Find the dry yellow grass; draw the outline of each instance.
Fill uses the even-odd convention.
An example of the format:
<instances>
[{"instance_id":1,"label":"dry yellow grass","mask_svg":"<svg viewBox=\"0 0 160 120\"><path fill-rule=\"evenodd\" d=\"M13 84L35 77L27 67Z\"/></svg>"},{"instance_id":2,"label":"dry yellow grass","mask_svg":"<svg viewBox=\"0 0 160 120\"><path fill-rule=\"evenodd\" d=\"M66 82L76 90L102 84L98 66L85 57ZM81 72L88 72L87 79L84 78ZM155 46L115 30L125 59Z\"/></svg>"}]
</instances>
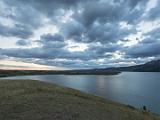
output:
<instances>
[{"instance_id":1,"label":"dry yellow grass","mask_svg":"<svg viewBox=\"0 0 160 120\"><path fill-rule=\"evenodd\" d=\"M105 100L105 99L91 95L80 92L76 90L71 89L62 87L56 85L48 84L43 82L24 80L20 81L16 80L12 81L2 80L0 83L0 120L160 120L159 116L149 113L143 113L142 111L128 107L124 105Z\"/></svg>"}]
</instances>

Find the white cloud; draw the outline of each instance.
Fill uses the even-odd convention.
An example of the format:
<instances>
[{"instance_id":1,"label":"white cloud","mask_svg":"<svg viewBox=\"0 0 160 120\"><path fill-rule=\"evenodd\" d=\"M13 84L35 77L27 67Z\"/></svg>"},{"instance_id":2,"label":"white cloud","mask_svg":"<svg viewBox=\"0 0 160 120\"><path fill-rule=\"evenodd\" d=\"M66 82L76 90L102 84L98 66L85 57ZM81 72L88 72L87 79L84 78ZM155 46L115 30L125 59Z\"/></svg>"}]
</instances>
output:
<instances>
[{"instance_id":1,"label":"white cloud","mask_svg":"<svg viewBox=\"0 0 160 120\"><path fill-rule=\"evenodd\" d=\"M57 26L53 24L45 24L45 25L39 28L34 31L34 36L33 34L32 40L39 40L41 35L46 34L50 34L48 33L53 34L60 32L59 31L59 30Z\"/></svg>"},{"instance_id":2,"label":"white cloud","mask_svg":"<svg viewBox=\"0 0 160 120\"><path fill-rule=\"evenodd\" d=\"M84 43L78 43L71 41L73 40L68 40L67 43L66 49L68 49L68 51L73 52L83 52L88 49L88 45Z\"/></svg>"}]
</instances>

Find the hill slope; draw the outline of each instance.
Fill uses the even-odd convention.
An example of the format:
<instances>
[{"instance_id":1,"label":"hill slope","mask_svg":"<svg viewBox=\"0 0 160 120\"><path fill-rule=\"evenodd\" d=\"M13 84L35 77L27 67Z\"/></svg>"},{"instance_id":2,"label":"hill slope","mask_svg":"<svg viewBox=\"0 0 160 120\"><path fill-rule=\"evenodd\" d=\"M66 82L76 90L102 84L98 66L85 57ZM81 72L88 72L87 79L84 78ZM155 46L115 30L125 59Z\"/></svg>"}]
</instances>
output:
<instances>
[{"instance_id":1,"label":"hill slope","mask_svg":"<svg viewBox=\"0 0 160 120\"><path fill-rule=\"evenodd\" d=\"M106 68L103 70L114 71L127 71L142 72L160 72L160 60L153 60L155 61L151 61L141 65L131 66L127 67L123 67L111 68Z\"/></svg>"}]
</instances>

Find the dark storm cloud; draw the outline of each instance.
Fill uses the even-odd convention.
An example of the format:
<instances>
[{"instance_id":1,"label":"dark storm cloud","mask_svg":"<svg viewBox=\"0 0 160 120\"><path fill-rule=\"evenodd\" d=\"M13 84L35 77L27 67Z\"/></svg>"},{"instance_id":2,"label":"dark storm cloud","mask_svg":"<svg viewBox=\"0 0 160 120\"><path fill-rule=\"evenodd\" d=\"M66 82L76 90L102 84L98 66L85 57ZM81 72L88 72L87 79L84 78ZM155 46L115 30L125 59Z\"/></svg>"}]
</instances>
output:
<instances>
[{"instance_id":1,"label":"dark storm cloud","mask_svg":"<svg viewBox=\"0 0 160 120\"><path fill-rule=\"evenodd\" d=\"M139 4L142 5L146 4L147 1L145 0L129 0L127 1L129 5L133 8ZM140 6L143 7L145 6Z\"/></svg>"},{"instance_id":2,"label":"dark storm cloud","mask_svg":"<svg viewBox=\"0 0 160 120\"><path fill-rule=\"evenodd\" d=\"M157 19L159 18L159 9L158 5L154 8L153 8L144 16L146 8L147 0L2 0L5 5L6 9L2 11L2 16L6 19L10 19L14 22L12 27L8 26L0 25L0 35L7 37L15 37L20 38L16 44L20 46L29 46L31 43L31 38L34 33L38 28L42 28L46 25L54 25L60 30L56 34L51 32L52 33L40 33L38 40L35 41L38 45L37 47L27 48L16 48L0 49L0 56L12 57L14 58L26 60L31 59L32 62L40 64L51 65L80 68L81 67L89 68L92 67L103 67L104 65L109 66L114 64L119 64L128 63L132 60L137 63L141 61L136 60L137 57L147 57L156 56L160 55L159 29L156 29L153 31L143 35L146 38L137 44L137 45L129 47L125 47L119 44L118 45L118 41L124 42L130 34L131 35L136 34L138 31L136 27L141 21ZM67 41L70 40L77 43L83 43L88 45L87 49L83 51L72 52L67 49ZM114 55L117 51L126 53L126 58L117 59ZM70 18L65 20L65 16L67 12L71 12ZM98 59L104 59L103 64L97 63ZM125 23L127 27L123 27L120 23ZM46 23L46 18L50 22ZM129 24L132 27L128 27ZM62 22L64 18L64 22Z\"/></svg>"},{"instance_id":3,"label":"dark storm cloud","mask_svg":"<svg viewBox=\"0 0 160 120\"><path fill-rule=\"evenodd\" d=\"M1 55L4 55L9 57L20 58L33 58L46 60L49 59L60 59L77 60L85 61L88 60L97 59L106 57L110 57L107 55L105 55L106 52L109 53L115 52L118 48L118 47L116 44L108 46L103 45L99 46L94 46L94 43L92 43L93 45L88 48L90 49L88 49L83 52L71 52L66 49L66 45L61 36L57 34L55 35L48 34L41 36L41 39L37 41L37 42L41 44L41 46L33 48L19 48L1 49L0 51ZM23 41L17 41L20 42L25 42ZM20 51L22 52L17 52Z\"/></svg>"},{"instance_id":4,"label":"dark storm cloud","mask_svg":"<svg viewBox=\"0 0 160 120\"><path fill-rule=\"evenodd\" d=\"M14 37L25 38L23 39L28 38L33 34L32 31L25 26L17 24L13 27L8 27L0 24L0 35L3 36L10 37Z\"/></svg>"},{"instance_id":5,"label":"dark storm cloud","mask_svg":"<svg viewBox=\"0 0 160 120\"><path fill-rule=\"evenodd\" d=\"M122 29L118 22L126 22L129 24L136 24L134 23L138 21L137 17L138 18L142 15L144 11L144 7L140 7L140 9L134 9L135 6L141 3L147 3L143 1L139 1L133 2L134 1L125 2L125 1L118 3L113 4L113 3L105 1L103 2L95 1L97 2L89 2L85 4L80 13L76 12L74 12L73 16L74 20L69 23L65 23L68 25L63 26L62 31L63 29L64 34L66 34L71 38L79 42L80 41L89 43L92 42L96 42L98 41L103 43L116 42L119 40L123 39L130 34L133 34L137 32L136 28L126 29L128 28L123 28ZM145 6L145 5L146 4L142 5Z\"/></svg>"},{"instance_id":6,"label":"dark storm cloud","mask_svg":"<svg viewBox=\"0 0 160 120\"><path fill-rule=\"evenodd\" d=\"M87 33L88 41L97 42L107 43L111 42L114 43L121 39L122 39L127 36L131 33L135 33L137 31L134 29L129 29L131 30L127 29L121 28L119 24L109 23L105 24L97 24L99 25L94 24L91 28L92 29L89 29Z\"/></svg>"},{"instance_id":7,"label":"dark storm cloud","mask_svg":"<svg viewBox=\"0 0 160 120\"><path fill-rule=\"evenodd\" d=\"M152 57L160 55L160 42L156 42L158 43L143 44L135 45L137 46L133 47L127 51L127 55L128 54L133 57Z\"/></svg>"},{"instance_id":8,"label":"dark storm cloud","mask_svg":"<svg viewBox=\"0 0 160 120\"><path fill-rule=\"evenodd\" d=\"M16 0L10 1L11 0L6 0L3 2L7 4L11 14L9 15L12 19L26 27L27 26L30 31L42 25L43 24L42 20L44 15L51 19L56 18L57 15L60 14L58 11L67 9L71 9L74 13L73 14L73 19L75 20L70 23L67 23L67 25L63 26L63 34L66 34L68 38L73 38L78 40L78 41L82 40L82 33L84 36L87 31L88 35L86 34L87 38L88 37L89 41L91 41L93 37L91 32L93 32L93 36L95 36L95 34L92 29L102 29L101 31L105 29L105 30L102 34L98 33L96 34L101 35L102 35L102 39L111 39L106 37L114 36L112 35L108 35L108 33L104 34L108 28L104 28L102 24L108 23L113 24L112 30L113 29L118 29L120 28L114 26L115 22L123 21L132 22L138 18L141 14L142 16L143 11L142 9L136 10L138 9L134 9L134 7L142 2L142 0L138 1L129 0L128 2L123 1L123 2L116 3L107 1L101 2L97 1L71 0L40 0L35 1L33 0L26 1L22 0ZM94 28L94 23L97 22L100 24L98 28ZM78 10L81 10L82 8L82 13L78 13ZM11 10L13 6L14 10ZM78 5L81 7L76 7ZM90 26L90 28L87 27Z\"/></svg>"},{"instance_id":9,"label":"dark storm cloud","mask_svg":"<svg viewBox=\"0 0 160 120\"><path fill-rule=\"evenodd\" d=\"M84 11L82 13L82 19L85 25L88 26L93 24L94 22L94 21L98 20L100 22L104 22L102 23L109 21L115 21L115 20L117 21L119 19L121 11L118 9L120 9L119 7L121 6L113 6L108 3L100 3L98 2L96 3L92 2L94 3L89 3L85 5Z\"/></svg>"},{"instance_id":10,"label":"dark storm cloud","mask_svg":"<svg viewBox=\"0 0 160 120\"><path fill-rule=\"evenodd\" d=\"M103 0L100 2L98 1L94 2L90 2L85 4L83 10L82 8L82 12L80 13L75 12L74 17L78 21L82 22L85 26L90 26L96 21L100 22L101 23L112 23L116 22L123 21L130 23L132 23L136 21L138 21L138 19L144 12L147 1L143 0L126 0L128 1L123 0L117 1L118 0L111 1ZM139 6L139 9L136 8L136 6Z\"/></svg>"},{"instance_id":11,"label":"dark storm cloud","mask_svg":"<svg viewBox=\"0 0 160 120\"><path fill-rule=\"evenodd\" d=\"M85 32L85 27L80 23L74 20L74 21L71 22L63 25L61 29L61 31L67 39L73 39L79 41L83 40L82 39L82 34L86 33Z\"/></svg>"},{"instance_id":12,"label":"dark storm cloud","mask_svg":"<svg viewBox=\"0 0 160 120\"><path fill-rule=\"evenodd\" d=\"M29 5L24 4L20 4L20 3L25 0L14 0L12 1L8 0L4 0L0 2L3 2L2 7L2 8L4 7L5 8L1 10L1 14L0 18L4 18L1 25L0 26L0 34L3 36L16 37L20 38L24 38L24 39L28 38L32 35L34 30L39 27L43 25L42 20L42 14L40 12L33 8L28 4ZM7 25L5 26L2 24L6 22L5 19L8 20L12 21L12 26Z\"/></svg>"},{"instance_id":13,"label":"dark storm cloud","mask_svg":"<svg viewBox=\"0 0 160 120\"><path fill-rule=\"evenodd\" d=\"M41 13L33 8L29 6L25 5L21 6L23 5L19 5L18 7L17 3L14 7L16 8L14 10L15 14L11 14L10 18L11 16L11 20L12 18L15 22L16 20L19 24L23 24L23 26L25 26L31 29L34 29L42 25L43 24L42 21L43 17Z\"/></svg>"},{"instance_id":14,"label":"dark storm cloud","mask_svg":"<svg viewBox=\"0 0 160 120\"><path fill-rule=\"evenodd\" d=\"M67 39L72 39L78 42L82 42L87 43L96 42L107 43L105 44L112 42L110 43L114 43L118 41L119 40L123 40L123 38L124 38L132 33L133 34L137 32L137 30L136 29L132 27L133 28L121 28L121 25L118 23L108 23L102 24L98 22L94 23L93 25L88 28L81 23L80 23L77 21L72 21L72 22L64 24L62 28L61 27L61 31Z\"/></svg>"},{"instance_id":15,"label":"dark storm cloud","mask_svg":"<svg viewBox=\"0 0 160 120\"><path fill-rule=\"evenodd\" d=\"M65 44L63 36L58 34L53 34L55 35L49 34L46 34L42 35L40 40L36 41L38 42L43 46L42 49L52 49L50 50L58 48L57 49L58 51L62 49L59 49L65 47L66 44Z\"/></svg>"},{"instance_id":16,"label":"dark storm cloud","mask_svg":"<svg viewBox=\"0 0 160 120\"><path fill-rule=\"evenodd\" d=\"M91 44L88 50L91 51L97 55L95 56L100 55L102 55L98 58L109 57L111 57L109 55L105 56L105 53L111 53L115 52L120 49L121 49L121 46L116 44L117 43L112 44L114 43L110 44L99 44L94 42L92 43Z\"/></svg>"},{"instance_id":17,"label":"dark storm cloud","mask_svg":"<svg viewBox=\"0 0 160 120\"><path fill-rule=\"evenodd\" d=\"M127 56L128 55L132 57L153 57L160 56L160 37L159 32L160 34L160 28L157 28L145 34L147 37L140 42L138 42L140 43L128 49L126 49Z\"/></svg>"},{"instance_id":18,"label":"dark storm cloud","mask_svg":"<svg viewBox=\"0 0 160 120\"><path fill-rule=\"evenodd\" d=\"M18 40L16 43L16 45L21 46L27 46L31 45L31 42L29 40L21 39L23 40Z\"/></svg>"},{"instance_id":19,"label":"dark storm cloud","mask_svg":"<svg viewBox=\"0 0 160 120\"><path fill-rule=\"evenodd\" d=\"M64 41L64 40L63 36L62 36L58 34L53 34L55 35L49 34L45 34L41 36L41 40L45 42L52 41Z\"/></svg>"},{"instance_id":20,"label":"dark storm cloud","mask_svg":"<svg viewBox=\"0 0 160 120\"><path fill-rule=\"evenodd\" d=\"M24 0L15 0L9 1L11 0L5 0L5 4L6 2L7 4L17 6L24 7L28 6L35 9L36 10L50 17L56 13L58 9L68 9L73 8L82 3L89 1L90 0L26 0L28 1Z\"/></svg>"}]
</instances>

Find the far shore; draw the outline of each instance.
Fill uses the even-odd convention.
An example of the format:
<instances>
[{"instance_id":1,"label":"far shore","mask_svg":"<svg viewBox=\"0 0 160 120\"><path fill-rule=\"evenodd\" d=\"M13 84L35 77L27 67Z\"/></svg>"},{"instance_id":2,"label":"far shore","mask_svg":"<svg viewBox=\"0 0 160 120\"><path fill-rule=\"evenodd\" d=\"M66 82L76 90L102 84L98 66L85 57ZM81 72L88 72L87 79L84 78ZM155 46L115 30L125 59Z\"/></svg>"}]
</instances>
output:
<instances>
[{"instance_id":1,"label":"far shore","mask_svg":"<svg viewBox=\"0 0 160 120\"><path fill-rule=\"evenodd\" d=\"M98 70L66 70L62 71L48 70L0 70L0 77L5 77L16 76L31 75L116 75L120 73L121 72L116 71L112 71Z\"/></svg>"}]
</instances>

